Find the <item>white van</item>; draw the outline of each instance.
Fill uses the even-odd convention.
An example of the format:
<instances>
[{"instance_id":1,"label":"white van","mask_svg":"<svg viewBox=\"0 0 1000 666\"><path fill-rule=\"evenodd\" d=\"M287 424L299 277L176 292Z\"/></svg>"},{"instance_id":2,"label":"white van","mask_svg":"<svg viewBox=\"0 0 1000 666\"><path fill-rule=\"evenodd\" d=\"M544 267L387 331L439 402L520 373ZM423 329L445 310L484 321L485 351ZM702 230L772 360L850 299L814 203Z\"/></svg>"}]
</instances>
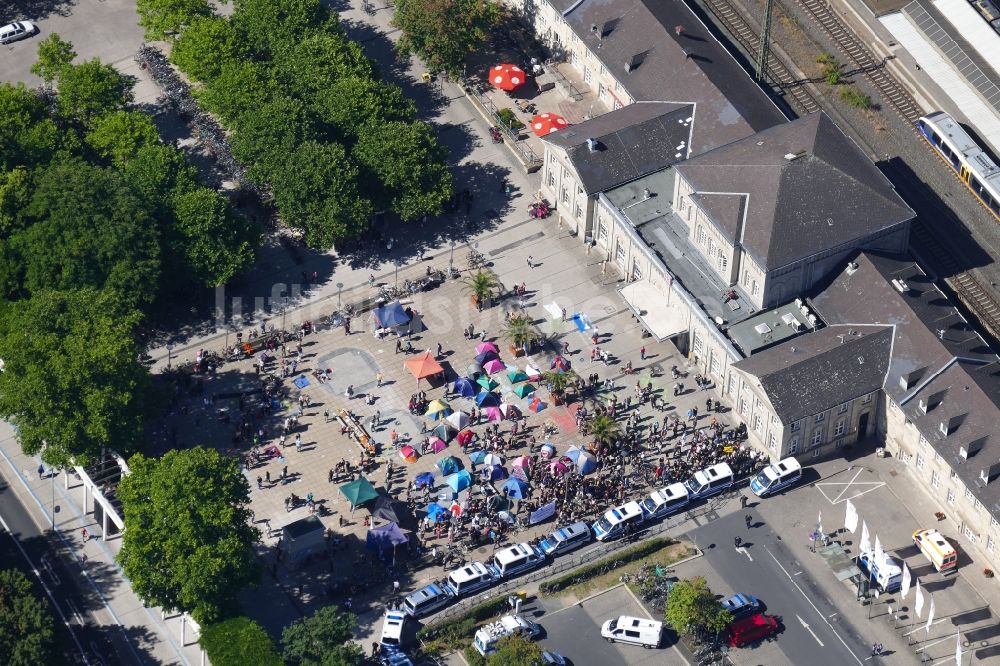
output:
<instances>
[{"instance_id":1,"label":"white van","mask_svg":"<svg viewBox=\"0 0 1000 666\"><path fill-rule=\"evenodd\" d=\"M641 506L647 520L667 516L685 507L690 501L688 491L683 483L675 483L661 489L653 491L650 495L642 501Z\"/></svg>"},{"instance_id":2,"label":"white van","mask_svg":"<svg viewBox=\"0 0 1000 666\"><path fill-rule=\"evenodd\" d=\"M502 638L514 635L519 635L528 640L535 638L541 633L541 626L519 615L508 615L495 622L486 625L477 631L474 637L473 645L479 653L485 656L496 651L496 643Z\"/></svg>"},{"instance_id":3,"label":"white van","mask_svg":"<svg viewBox=\"0 0 1000 666\"><path fill-rule=\"evenodd\" d=\"M498 550L487 562L487 568L498 578L509 578L540 566L545 563L545 555L529 543L520 543Z\"/></svg>"},{"instance_id":4,"label":"white van","mask_svg":"<svg viewBox=\"0 0 1000 666\"><path fill-rule=\"evenodd\" d=\"M750 483L750 490L759 497L764 497L775 494L798 482L802 476L801 464L793 457L789 457L766 467L753 478Z\"/></svg>"},{"instance_id":5,"label":"white van","mask_svg":"<svg viewBox=\"0 0 1000 666\"><path fill-rule=\"evenodd\" d=\"M591 542L593 537L589 525L582 521L557 529L540 542L539 547L544 554L551 556L561 555Z\"/></svg>"},{"instance_id":6,"label":"white van","mask_svg":"<svg viewBox=\"0 0 1000 666\"><path fill-rule=\"evenodd\" d=\"M497 582L497 576L481 562L473 562L463 566L449 574L444 587L455 597L471 594L490 586Z\"/></svg>"},{"instance_id":7,"label":"white van","mask_svg":"<svg viewBox=\"0 0 1000 666\"><path fill-rule=\"evenodd\" d=\"M401 648L403 630L407 616L403 611L397 610L387 610L384 618L382 632L379 644L383 647L396 648Z\"/></svg>"},{"instance_id":8,"label":"white van","mask_svg":"<svg viewBox=\"0 0 1000 666\"><path fill-rule=\"evenodd\" d=\"M902 569L893 558L885 553L882 562L875 561L874 553L868 553L862 553L858 560L858 566L867 577L869 584L886 593L892 593L900 589L902 584Z\"/></svg>"},{"instance_id":9,"label":"white van","mask_svg":"<svg viewBox=\"0 0 1000 666\"><path fill-rule=\"evenodd\" d=\"M403 611L410 616L416 618L433 612L448 604L452 598L451 592L436 583L432 583L421 588L405 597L402 604Z\"/></svg>"},{"instance_id":10,"label":"white van","mask_svg":"<svg viewBox=\"0 0 1000 666\"><path fill-rule=\"evenodd\" d=\"M31 21L19 21L0 27L0 44L6 44L26 38L35 34L38 29Z\"/></svg>"},{"instance_id":11,"label":"white van","mask_svg":"<svg viewBox=\"0 0 1000 666\"><path fill-rule=\"evenodd\" d=\"M913 541L918 548L930 561L938 572L945 574L957 572L957 553L949 541L936 529L920 529L913 533Z\"/></svg>"},{"instance_id":12,"label":"white van","mask_svg":"<svg viewBox=\"0 0 1000 666\"><path fill-rule=\"evenodd\" d=\"M598 521L593 524L592 529L597 541L606 541L623 536L629 526L637 526L643 522L644 514L638 502L632 501L621 506L610 509Z\"/></svg>"},{"instance_id":13,"label":"white van","mask_svg":"<svg viewBox=\"0 0 1000 666\"><path fill-rule=\"evenodd\" d=\"M629 616L621 616L607 621L602 625L601 636L611 643L624 643L641 646L647 649L658 648L662 640L663 622Z\"/></svg>"},{"instance_id":14,"label":"white van","mask_svg":"<svg viewBox=\"0 0 1000 666\"><path fill-rule=\"evenodd\" d=\"M698 471L684 483L692 500L709 497L729 489L734 481L734 475L729 465L725 463L719 463L702 470Z\"/></svg>"}]
</instances>

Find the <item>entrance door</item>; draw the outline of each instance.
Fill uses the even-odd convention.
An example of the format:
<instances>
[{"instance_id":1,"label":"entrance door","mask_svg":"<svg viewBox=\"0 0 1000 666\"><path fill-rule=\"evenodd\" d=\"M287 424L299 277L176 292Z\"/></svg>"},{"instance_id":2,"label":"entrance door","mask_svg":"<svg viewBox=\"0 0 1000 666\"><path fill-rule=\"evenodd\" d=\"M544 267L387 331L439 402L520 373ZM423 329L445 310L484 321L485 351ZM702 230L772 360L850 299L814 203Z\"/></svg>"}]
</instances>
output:
<instances>
[{"instance_id":1,"label":"entrance door","mask_svg":"<svg viewBox=\"0 0 1000 666\"><path fill-rule=\"evenodd\" d=\"M860 442L867 433L869 418L870 414L866 412L861 415L859 419L858 428L858 434L857 441Z\"/></svg>"}]
</instances>

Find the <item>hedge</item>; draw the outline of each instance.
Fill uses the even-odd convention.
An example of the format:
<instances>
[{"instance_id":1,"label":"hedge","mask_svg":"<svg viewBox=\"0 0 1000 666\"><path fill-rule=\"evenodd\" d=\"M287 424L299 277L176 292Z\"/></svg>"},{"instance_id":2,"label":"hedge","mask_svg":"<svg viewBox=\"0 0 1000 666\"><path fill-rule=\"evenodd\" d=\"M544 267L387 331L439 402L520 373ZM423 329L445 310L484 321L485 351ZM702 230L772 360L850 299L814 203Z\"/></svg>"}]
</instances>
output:
<instances>
[{"instance_id":1,"label":"hedge","mask_svg":"<svg viewBox=\"0 0 1000 666\"><path fill-rule=\"evenodd\" d=\"M199 643L206 653L213 666L282 666L283 662L273 641L261 626L248 617L240 616L203 627Z\"/></svg>"},{"instance_id":2,"label":"hedge","mask_svg":"<svg viewBox=\"0 0 1000 666\"><path fill-rule=\"evenodd\" d=\"M416 634L417 639L425 643L424 648L428 653L457 649L471 639L477 626L509 609L509 604L505 595L500 595L440 624L423 626Z\"/></svg>"},{"instance_id":3,"label":"hedge","mask_svg":"<svg viewBox=\"0 0 1000 666\"><path fill-rule=\"evenodd\" d=\"M539 592L544 596L554 594L567 587L604 574L610 569L616 569L649 555L676 542L672 539L660 537L652 539L592 563L576 569L562 576L542 583L539 587Z\"/></svg>"}]
</instances>

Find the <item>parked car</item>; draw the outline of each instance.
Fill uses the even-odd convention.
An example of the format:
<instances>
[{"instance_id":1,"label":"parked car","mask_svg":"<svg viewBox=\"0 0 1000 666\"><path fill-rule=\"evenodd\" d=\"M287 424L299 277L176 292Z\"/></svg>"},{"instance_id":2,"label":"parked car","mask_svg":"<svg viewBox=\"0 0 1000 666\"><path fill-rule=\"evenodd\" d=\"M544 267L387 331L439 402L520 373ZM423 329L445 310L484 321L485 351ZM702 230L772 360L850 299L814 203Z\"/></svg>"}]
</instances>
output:
<instances>
[{"instance_id":1,"label":"parked car","mask_svg":"<svg viewBox=\"0 0 1000 666\"><path fill-rule=\"evenodd\" d=\"M777 618L759 612L736 621L727 629L727 641L733 647L740 647L757 641L773 634L778 630L778 623Z\"/></svg>"},{"instance_id":2,"label":"parked car","mask_svg":"<svg viewBox=\"0 0 1000 666\"><path fill-rule=\"evenodd\" d=\"M542 652L542 664L545 666L567 666L567 660L560 653L546 650Z\"/></svg>"},{"instance_id":3,"label":"parked car","mask_svg":"<svg viewBox=\"0 0 1000 666\"><path fill-rule=\"evenodd\" d=\"M18 21L0 27L0 44L5 44L20 40L31 36L38 32L37 26L33 23L29 21Z\"/></svg>"},{"instance_id":4,"label":"parked car","mask_svg":"<svg viewBox=\"0 0 1000 666\"><path fill-rule=\"evenodd\" d=\"M724 599L721 603L722 608L730 612L735 621L749 614L760 612L760 601L752 595L739 593Z\"/></svg>"}]
</instances>

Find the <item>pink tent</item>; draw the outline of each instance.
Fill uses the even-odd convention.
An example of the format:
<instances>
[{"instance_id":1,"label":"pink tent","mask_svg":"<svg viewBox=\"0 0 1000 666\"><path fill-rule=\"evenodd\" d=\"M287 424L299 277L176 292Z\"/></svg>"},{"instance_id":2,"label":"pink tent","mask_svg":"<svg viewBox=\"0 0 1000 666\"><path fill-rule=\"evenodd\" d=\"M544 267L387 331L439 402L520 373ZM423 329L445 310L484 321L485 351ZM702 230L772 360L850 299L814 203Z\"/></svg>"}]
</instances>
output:
<instances>
[{"instance_id":1,"label":"pink tent","mask_svg":"<svg viewBox=\"0 0 1000 666\"><path fill-rule=\"evenodd\" d=\"M498 349L494 343L487 341L479 343L475 348L477 354L488 352L499 353Z\"/></svg>"},{"instance_id":2,"label":"pink tent","mask_svg":"<svg viewBox=\"0 0 1000 666\"><path fill-rule=\"evenodd\" d=\"M526 467L530 468L534 464L534 460L530 457L525 455L526 456L520 456L516 458L512 461L512 466L519 467Z\"/></svg>"},{"instance_id":3,"label":"pink tent","mask_svg":"<svg viewBox=\"0 0 1000 666\"><path fill-rule=\"evenodd\" d=\"M447 443L443 440L437 437L432 437L430 440L430 444L433 452L438 453L442 451L447 447Z\"/></svg>"},{"instance_id":4,"label":"pink tent","mask_svg":"<svg viewBox=\"0 0 1000 666\"><path fill-rule=\"evenodd\" d=\"M488 421L495 421L502 420L503 416L502 413L498 407L487 407L485 413Z\"/></svg>"},{"instance_id":5,"label":"pink tent","mask_svg":"<svg viewBox=\"0 0 1000 666\"><path fill-rule=\"evenodd\" d=\"M568 471L568 467L560 461L553 461L549 463L549 471L551 475L558 476L564 474Z\"/></svg>"},{"instance_id":6,"label":"pink tent","mask_svg":"<svg viewBox=\"0 0 1000 666\"><path fill-rule=\"evenodd\" d=\"M498 359L494 359L487 362L483 367L484 371L491 375L502 372L507 368L504 363Z\"/></svg>"}]
</instances>

